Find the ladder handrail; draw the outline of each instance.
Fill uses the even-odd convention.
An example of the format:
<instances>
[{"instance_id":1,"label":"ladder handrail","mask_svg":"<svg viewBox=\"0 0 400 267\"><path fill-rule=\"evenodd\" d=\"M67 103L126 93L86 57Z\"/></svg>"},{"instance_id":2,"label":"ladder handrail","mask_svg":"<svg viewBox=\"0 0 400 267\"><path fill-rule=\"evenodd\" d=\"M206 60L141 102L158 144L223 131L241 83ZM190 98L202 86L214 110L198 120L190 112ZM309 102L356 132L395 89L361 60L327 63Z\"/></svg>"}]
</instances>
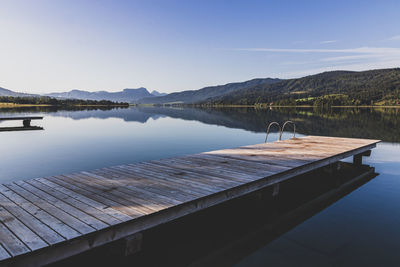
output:
<instances>
[{"instance_id":1,"label":"ladder handrail","mask_svg":"<svg viewBox=\"0 0 400 267\"><path fill-rule=\"evenodd\" d=\"M265 143L267 142L271 126L273 125L277 125L279 129L279 137L278 141L281 141L284 129L285 129L285 126L289 123L293 124L293 135L292 139L295 139L296 137L296 124L292 121L286 121L281 128L280 124L277 122L273 122L269 123L269 124L267 128L266 134Z\"/></svg>"},{"instance_id":2,"label":"ladder handrail","mask_svg":"<svg viewBox=\"0 0 400 267\"><path fill-rule=\"evenodd\" d=\"M286 124L290 123L293 124L293 130L294 128L293 133L293 138L295 138L296 132L296 124L294 122L290 121L286 121L283 125L281 130L280 133L279 140L281 140L284 129L286 125Z\"/></svg>"},{"instance_id":3,"label":"ladder handrail","mask_svg":"<svg viewBox=\"0 0 400 267\"><path fill-rule=\"evenodd\" d=\"M267 141L270 129L271 126L273 125L277 125L279 129L279 132L281 132L281 128L279 123L277 122L272 122L268 125L267 132L265 140L265 144Z\"/></svg>"}]
</instances>

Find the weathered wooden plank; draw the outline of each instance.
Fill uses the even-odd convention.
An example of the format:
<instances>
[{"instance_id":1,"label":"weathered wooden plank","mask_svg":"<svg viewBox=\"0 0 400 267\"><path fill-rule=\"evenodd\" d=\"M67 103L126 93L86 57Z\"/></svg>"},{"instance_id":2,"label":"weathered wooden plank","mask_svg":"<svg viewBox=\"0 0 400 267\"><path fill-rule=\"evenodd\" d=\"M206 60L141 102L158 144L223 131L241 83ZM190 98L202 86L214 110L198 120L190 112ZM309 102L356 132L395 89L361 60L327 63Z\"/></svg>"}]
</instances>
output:
<instances>
[{"instance_id":1,"label":"weathered wooden plank","mask_svg":"<svg viewBox=\"0 0 400 267\"><path fill-rule=\"evenodd\" d=\"M48 226L60 235L67 239L71 239L80 235L80 233L67 225L61 221L57 218L51 215L36 205L33 204L13 191L7 188L0 184L0 193L7 197L9 199L17 204L17 205Z\"/></svg>"},{"instance_id":2,"label":"weathered wooden plank","mask_svg":"<svg viewBox=\"0 0 400 267\"><path fill-rule=\"evenodd\" d=\"M5 209L4 207L0 206L0 218L1 222L21 240L26 246L32 250L40 249L47 246L47 243L33 232L20 221Z\"/></svg>"},{"instance_id":3,"label":"weathered wooden plank","mask_svg":"<svg viewBox=\"0 0 400 267\"><path fill-rule=\"evenodd\" d=\"M274 158L278 160L284 161L289 160L295 160L302 164L306 164L316 160L322 159L325 156L321 156L314 153L301 153L293 149L283 149L278 151L257 149L251 148L241 148L237 149L230 149L208 152L204 154L212 154L232 156L251 157L256 157L254 156L263 157L268 157L268 159Z\"/></svg>"},{"instance_id":4,"label":"weathered wooden plank","mask_svg":"<svg viewBox=\"0 0 400 267\"><path fill-rule=\"evenodd\" d=\"M30 250L27 246L10 231L4 224L0 222L0 242L2 246L6 249L11 256L15 256L29 252Z\"/></svg>"},{"instance_id":5,"label":"weathered wooden plank","mask_svg":"<svg viewBox=\"0 0 400 267\"><path fill-rule=\"evenodd\" d=\"M1 244L1 241L0 244L0 261L6 259L10 258L11 256Z\"/></svg>"},{"instance_id":6,"label":"weathered wooden plank","mask_svg":"<svg viewBox=\"0 0 400 267\"><path fill-rule=\"evenodd\" d=\"M181 172L174 174L170 174L167 169L163 169L162 167L145 163L135 164L135 169L140 171L140 175L141 175L156 183L161 183L171 187L177 187L182 190L198 196L202 196L207 194L211 194L221 190L220 188L216 188L208 185L199 183L189 178L185 173Z\"/></svg>"},{"instance_id":7,"label":"weathered wooden plank","mask_svg":"<svg viewBox=\"0 0 400 267\"><path fill-rule=\"evenodd\" d=\"M202 154L216 156L228 159L234 159L243 161L247 161L259 163L264 164L280 166L285 167L295 168L302 165L307 164L311 161L306 161L306 162L298 160L298 159L287 158L283 159L282 157L271 156L267 156L247 155L232 154L220 152L221 151L216 151L214 152L206 152Z\"/></svg>"},{"instance_id":8,"label":"weathered wooden plank","mask_svg":"<svg viewBox=\"0 0 400 267\"><path fill-rule=\"evenodd\" d=\"M224 169L219 169L215 168L215 170L204 169L200 168L193 168L196 166L192 164L187 159L177 158L173 158L171 159L164 159L157 162L159 165L168 166L179 170L183 170L187 172L190 171L190 172L208 176L222 179L239 184L246 182L252 181L259 176L255 177L253 173L249 173L249 175L245 177L241 174L233 173L228 170Z\"/></svg>"},{"instance_id":9,"label":"weathered wooden plank","mask_svg":"<svg viewBox=\"0 0 400 267\"><path fill-rule=\"evenodd\" d=\"M324 136L315 136L309 135L301 138L302 139L307 141L308 139L317 140L330 141L331 143L342 142L355 143L353 144L364 145L375 144L381 142L380 140L372 139L351 138L338 137Z\"/></svg>"},{"instance_id":10,"label":"weathered wooden plank","mask_svg":"<svg viewBox=\"0 0 400 267\"><path fill-rule=\"evenodd\" d=\"M231 169L227 168L220 168L220 166L210 166L209 164L203 165L204 168L200 167L199 169L194 160L187 157L183 158L178 158L174 159L168 164L163 164L166 166L171 166L171 167L188 171L190 170L193 172L201 173L205 175L223 178L226 180L236 181L240 183L247 182L257 179L260 176L251 172L250 172L245 175L241 172L235 171Z\"/></svg>"},{"instance_id":11,"label":"weathered wooden plank","mask_svg":"<svg viewBox=\"0 0 400 267\"><path fill-rule=\"evenodd\" d=\"M159 160L145 162L152 168L156 168L160 169L178 179L189 180L193 181L200 186L204 184L206 186L210 186L215 189L224 190L233 187L233 186L241 184L240 182L234 181L231 179L226 179L216 176L212 176L208 174L204 174L195 170L190 170L177 168L177 166L169 164L167 161Z\"/></svg>"},{"instance_id":12,"label":"weathered wooden plank","mask_svg":"<svg viewBox=\"0 0 400 267\"><path fill-rule=\"evenodd\" d=\"M163 195L163 196L183 202L190 201L198 198L198 196L185 192L177 188L167 186L161 183L155 183L150 181L142 184L140 186L141 189L152 192L156 194ZM139 178L147 180L147 177L142 177L139 172L131 170L127 172L123 172L122 170L117 170L109 168L109 173L119 173L121 177L130 179L122 180L134 186L138 186L137 185L134 180ZM107 173L104 173L104 176L107 177Z\"/></svg>"},{"instance_id":13,"label":"weathered wooden plank","mask_svg":"<svg viewBox=\"0 0 400 267\"><path fill-rule=\"evenodd\" d=\"M5 120L40 120L44 118L41 116L19 116L17 117L0 117L0 121Z\"/></svg>"},{"instance_id":14,"label":"weathered wooden plank","mask_svg":"<svg viewBox=\"0 0 400 267\"><path fill-rule=\"evenodd\" d=\"M233 185L238 183L216 177L209 175L204 175L191 171L183 170L176 168L173 166L165 165L154 162L143 162L141 165L142 168L147 168L154 171L161 172L168 176L173 180L193 187L198 188L204 189L211 193L229 188Z\"/></svg>"},{"instance_id":15,"label":"weathered wooden plank","mask_svg":"<svg viewBox=\"0 0 400 267\"><path fill-rule=\"evenodd\" d=\"M120 206L129 207L129 215L134 216L140 216L148 214L155 210L153 207L149 207L143 206L136 202L128 200L126 195L120 191L118 189L116 186L101 184L95 180L91 177L80 174L71 174L63 177L74 181L76 185L80 185L83 189L89 190L93 192L109 199L120 205Z\"/></svg>"},{"instance_id":16,"label":"weathered wooden plank","mask_svg":"<svg viewBox=\"0 0 400 267\"><path fill-rule=\"evenodd\" d=\"M225 160L207 155L194 155L192 156L187 156L186 159L189 165L192 165L194 170L203 170L206 172L210 170L229 170L230 172L234 172L238 175L245 176L250 174L256 177L264 177L276 174L277 173L290 168L279 167L279 170L269 170L257 168L252 168L251 162L239 164L236 162L232 164L229 160ZM229 173L226 174L229 175Z\"/></svg>"},{"instance_id":17,"label":"weathered wooden plank","mask_svg":"<svg viewBox=\"0 0 400 267\"><path fill-rule=\"evenodd\" d=\"M36 195L13 183L5 184L6 187L12 190L24 198L28 200L52 215L52 216L57 218L75 230L82 234L86 234L95 231L95 228L88 225L60 209L48 202L36 196Z\"/></svg>"},{"instance_id":18,"label":"weathered wooden plank","mask_svg":"<svg viewBox=\"0 0 400 267\"><path fill-rule=\"evenodd\" d=\"M24 181L19 181L14 183L35 195L50 203L59 209L71 215L85 223L90 226L98 230L105 228L107 224L84 212L65 202L61 200L56 198L49 194L45 192L46 188L39 189L29 184Z\"/></svg>"},{"instance_id":19,"label":"weathered wooden plank","mask_svg":"<svg viewBox=\"0 0 400 267\"><path fill-rule=\"evenodd\" d=\"M25 182L39 189L44 191L48 194L70 205L107 224L108 225L113 225L121 222L121 220L115 218L102 211L91 206L74 198L70 197L70 195L65 194L54 189L36 180L32 179Z\"/></svg>"},{"instance_id":20,"label":"weathered wooden plank","mask_svg":"<svg viewBox=\"0 0 400 267\"><path fill-rule=\"evenodd\" d=\"M240 159L226 158L222 158L214 155L208 154L192 154L194 155L190 155L187 157L194 158L200 158L208 161L210 165L214 163L214 161L218 162L223 165L228 164L229 168L239 168L242 170L246 170L257 172L261 170L262 171L266 171L276 173L285 171L290 169L290 167L274 165L265 164L261 164L256 162L239 160Z\"/></svg>"},{"instance_id":21,"label":"weathered wooden plank","mask_svg":"<svg viewBox=\"0 0 400 267\"><path fill-rule=\"evenodd\" d=\"M102 191L104 195L113 200L131 208L144 215L160 210L163 207L158 207L150 202L146 202L146 204L142 204L140 199L138 199L134 196L126 194L120 190L121 185L116 185L106 181L97 179L88 174L78 173L80 174L68 175L77 181L81 181L81 183L86 183L90 186L96 188L96 192L101 193Z\"/></svg>"},{"instance_id":22,"label":"weathered wooden plank","mask_svg":"<svg viewBox=\"0 0 400 267\"><path fill-rule=\"evenodd\" d=\"M74 192L74 191L62 186L55 183L52 181L41 178L35 179L44 184L69 196L87 204L106 213L111 216L119 220L120 221L125 221L130 220L133 218L125 214L109 206L78 193Z\"/></svg>"},{"instance_id":23,"label":"weathered wooden plank","mask_svg":"<svg viewBox=\"0 0 400 267\"><path fill-rule=\"evenodd\" d=\"M65 240L64 238L45 224L43 223L35 217L30 214L22 208L2 194L0 194L0 205L4 207L9 212L12 214L33 231L45 241L49 244L53 244L58 243Z\"/></svg>"},{"instance_id":24,"label":"weathered wooden plank","mask_svg":"<svg viewBox=\"0 0 400 267\"><path fill-rule=\"evenodd\" d=\"M106 197L100 191L98 194L98 191L93 189L93 187L87 186L76 182L70 178L65 177L60 175L61 176L55 176L51 177L51 181L87 197L109 206L125 214L133 219L143 215L143 213L136 211L138 210L133 209L128 206L125 206Z\"/></svg>"},{"instance_id":25,"label":"weathered wooden plank","mask_svg":"<svg viewBox=\"0 0 400 267\"><path fill-rule=\"evenodd\" d=\"M309 156L313 156L313 155L321 157L329 156L329 155L341 153L355 148L359 146L352 144L346 144L340 143L334 144L310 142L303 143L286 143L279 146L275 144L262 144L243 147L243 149L250 149L256 152L263 153L263 152L271 154L272 153L279 155L279 154L292 155L296 155L303 154Z\"/></svg>"},{"instance_id":26,"label":"weathered wooden plank","mask_svg":"<svg viewBox=\"0 0 400 267\"><path fill-rule=\"evenodd\" d=\"M205 189L199 189L194 186L192 187L186 183L182 183L179 179L170 179L166 174L149 170L147 170L136 164L134 165L135 171L134 171L129 168L125 166L115 166L107 168L108 172L118 171L124 178L124 175L133 175L141 180L137 182L133 179L130 180L130 184L138 186L138 185L145 184L154 186L163 185L172 188L179 188L179 194L189 196L195 196L200 197L206 194L212 192ZM144 183L143 182L144 179L146 179Z\"/></svg>"},{"instance_id":27,"label":"weathered wooden plank","mask_svg":"<svg viewBox=\"0 0 400 267\"><path fill-rule=\"evenodd\" d=\"M121 179L116 180L103 177L103 171L100 169L97 170L91 171L91 173L97 175L97 179L102 179L108 182L112 181L112 183L118 185L119 187L118 189L122 191L127 194L137 196L135 197L141 198L148 201L153 204L161 205L165 208L183 203L183 202L168 198L167 197L144 190L138 187L133 186L128 183L132 180L130 178L128 182L125 182Z\"/></svg>"}]
</instances>

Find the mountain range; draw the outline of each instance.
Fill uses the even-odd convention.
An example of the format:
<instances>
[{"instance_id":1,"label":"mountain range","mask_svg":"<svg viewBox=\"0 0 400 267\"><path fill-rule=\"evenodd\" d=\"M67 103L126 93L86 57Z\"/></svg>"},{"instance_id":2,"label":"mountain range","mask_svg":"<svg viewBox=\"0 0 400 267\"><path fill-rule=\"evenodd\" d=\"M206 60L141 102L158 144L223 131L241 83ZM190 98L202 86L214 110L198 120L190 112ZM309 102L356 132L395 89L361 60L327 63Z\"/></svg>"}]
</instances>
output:
<instances>
[{"instance_id":1,"label":"mountain range","mask_svg":"<svg viewBox=\"0 0 400 267\"><path fill-rule=\"evenodd\" d=\"M268 105L270 104L281 105L341 106L348 105L400 105L400 68L393 68L391 69L382 69L363 71L331 71L294 79L256 79L240 83L233 83L220 86L214 86L192 91L186 91L169 94L165 96L141 99L139 103L168 104L174 103L183 104L216 105Z\"/></svg>"},{"instance_id":2,"label":"mountain range","mask_svg":"<svg viewBox=\"0 0 400 267\"><path fill-rule=\"evenodd\" d=\"M295 79L288 79L270 84L262 84L249 87L238 90L227 95L208 99L202 103L217 105L252 105L260 103L271 103L283 105L321 105L325 104L336 105L400 105L400 68L393 68L391 69L383 69L363 71L330 71Z\"/></svg>"},{"instance_id":3,"label":"mountain range","mask_svg":"<svg viewBox=\"0 0 400 267\"><path fill-rule=\"evenodd\" d=\"M141 87L136 89L123 89L123 91L115 92L99 91L95 92L91 92L79 90L74 90L67 92L46 94L46 96L58 98L69 98L89 100L108 100L116 102L121 102L134 103L143 98L156 97L164 95L154 90L151 94L146 88Z\"/></svg>"},{"instance_id":4,"label":"mountain range","mask_svg":"<svg viewBox=\"0 0 400 267\"><path fill-rule=\"evenodd\" d=\"M74 90L67 92L46 94L45 96L64 99L69 98L88 100L107 100L119 102L146 104L190 104L213 105L255 105L259 104L300 105L400 105L400 68L357 71L335 71L325 72L300 78L290 79L262 78L246 81L206 87L196 90L190 90L167 94L163 94L156 91L149 92L146 88L128 89L118 92L111 92L103 91L93 92ZM0 87L0 96L41 96L14 92Z\"/></svg>"},{"instance_id":5,"label":"mountain range","mask_svg":"<svg viewBox=\"0 0 400 267\"><path fill-rule=\"evenodd\" d=\"M103 100L107 100L117 102L135 103L139 100L143 98L158 97L166 95L165 93L160 93L154 90L150 93L146 88L128 89L128 88L118 92L112 92L102 91L92 92L80 90L72 90L68 92L52 93L42 95L34 94L29 94L16 92L0 87L0 96L23 97L35 97L46 96L54 98L63 99L71 99L94 100L98 101Z\"/></svg>"},{"instance_id":6,"label":"mountain range","mask_svg":"<svg viewBox=\"0 0 400 267\"><path fill-rule=\"evenodd\" d=\"M16 92L15 92L8 89L7 89L0 87L0 97L3 96L20 97L21 97L38 96L40 95L29 94Z\"/></svg>"},{"instance_id":7,"label":"mountain range","mask_svg":"<svg viewBox=\"0 0 400 267\"><path fill-rule=\"evenodd\" d=\"M210 99L219 97L224 95L228 95L236 91L250 87L261 85L273 84L281 81L280 79L268 78L262 79L254 79L244 82L230 83L223 85L205 87L201 89L197 90L190 90L168 94L168 95L156 97L146 98L141 99L139 102L143 104L157 104L176 103L191 104L196 103Z\"/></svg>"}]
</instances>

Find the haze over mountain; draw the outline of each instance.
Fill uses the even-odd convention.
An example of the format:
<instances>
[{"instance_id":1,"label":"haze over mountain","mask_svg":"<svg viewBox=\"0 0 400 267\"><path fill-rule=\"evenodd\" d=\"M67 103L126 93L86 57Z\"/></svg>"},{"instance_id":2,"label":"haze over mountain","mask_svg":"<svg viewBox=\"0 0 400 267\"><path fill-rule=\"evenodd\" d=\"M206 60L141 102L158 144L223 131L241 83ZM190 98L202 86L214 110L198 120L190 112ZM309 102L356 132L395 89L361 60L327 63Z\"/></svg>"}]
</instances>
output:
<instances>
[{"instance_id":1,"label":"haze over mountain","mask_svg":"<svg viewBox=\"0 0 400 267\"><path fill-rule=\"evenodd\" d=\"M211 98L220 96L227 95L238 90L253 86L260 85L266 85L276 83L282 80L279 79L269 78L264 78L262 79L254 79L247 81L243 82L229 83L224 85L212 86L207 87L197 90L189 90L181 92L172 93L164 96L148 98L144 98L139 101L139 103L155 104L174 103L179 103L190 104L200 102Z\"/></svg>"},{"instance_id":2,"label":"haze over mountain","mask_svg":"<svg viewBox=\"0 0 400 267\"><path fill-rule=\"evenodd\" d=\"M168 94L166 93L161 93L155 90L154 90L150 93L154 96L164 96Z\"/></svg>"},{"instance_id":3,"label":"haze over mountain","mask_svg":"<svg viewBox=\"0 0 400 267\"><path fill-rule=\"evenodd\" d=\"M39 95L29 94L17 92L11 91L11 90L0 87L0 96L4 96L21 97L36 96L40 96Z\"/></svg>"},{"instance_id":4,"label":"haze over mountain","mask_svg":"<svg viewBox=\"0 0 400 267\"><path fill-rule=\"evenodd\" d=\"M162 96L166 95L165 93L161 93L155 90L150 93L146 88L129 89L129 88L122 90L124 91L114 92L102 91L92 92L81 90L72 90L68 92L52 93L40 95L38 94L29 94L17 92L7 89L0 87L0 96L13 97L35 97L46 96L55 98L70 99L93 100L99 101L103 100L107 100L117 102L136 103L139 99L151 97Z\"/></svg>"},{"instance_id":5,"label":"haze over mountain","mask_svg":"<svg viewBox=\"0 0 400 267\"><path fill-rule=\"evenodd\" d=\"M67 92L46 94L46 96L54 97L59 98L70 98L90 100L108 100L118 102L123 102L134 103L138 100L147 97L153 97L156 95L150 94L146 88L141 87L136 89L130 89L128 88L118 92L111 92L103 91L91 92L79 90L74 90ZM157 96L161 93L156 92Z\"/></svg>"}]
</instances>

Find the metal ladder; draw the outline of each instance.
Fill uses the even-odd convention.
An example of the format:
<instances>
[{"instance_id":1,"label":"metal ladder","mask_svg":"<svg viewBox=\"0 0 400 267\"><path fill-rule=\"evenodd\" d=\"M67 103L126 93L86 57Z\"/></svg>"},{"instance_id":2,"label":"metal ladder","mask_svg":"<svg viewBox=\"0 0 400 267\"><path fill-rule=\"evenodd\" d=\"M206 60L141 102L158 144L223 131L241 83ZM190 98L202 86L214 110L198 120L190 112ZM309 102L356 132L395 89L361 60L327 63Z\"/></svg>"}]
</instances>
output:
<instances>
[{"instance_id":1,"label":"metal ladder","mask_svg":"<svg viewBox=\"0 0 400 267\"><path fill-rule=\"evenodd\" d=\"M265 140L265 144L267 142L270 129L272 125L277 125L279 129L279 137L278 141L281 141L283 132L285 128L285 126L289 123L293 124L293 135L292 139L295 139L296 133L296 126L294 122L290 121L286 121L281 128L280 124L277 122L273 122L269 123L268 128L267 126L267 131Z\"/></svg>"}]
</instances>

